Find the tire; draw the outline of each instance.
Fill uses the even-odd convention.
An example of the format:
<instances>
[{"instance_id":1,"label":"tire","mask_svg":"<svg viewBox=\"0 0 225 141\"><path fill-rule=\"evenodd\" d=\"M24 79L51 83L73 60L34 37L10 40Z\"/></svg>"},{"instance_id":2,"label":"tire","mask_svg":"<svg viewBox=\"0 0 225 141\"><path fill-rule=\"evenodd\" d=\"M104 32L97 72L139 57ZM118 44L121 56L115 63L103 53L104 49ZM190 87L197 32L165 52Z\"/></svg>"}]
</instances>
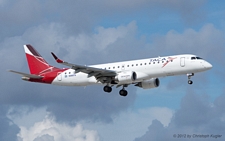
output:
<instances>
[{"instance_id":1,"label":"tire","mask_svg":"<svg viewBox=\"0 0 225 141\"><path fill-rule=\"evenodd\" d=\"M128 92L127 91L122 89L122 90L119 91L119 94L122 96L127 96Z\"/></svg>"},{"instance_id":2,"label":"tire","mask_svg":"<svg viewBox=\"0 0 225 141\"><path fill-rule=\"evenodd\" d=\"M103 90L106 92L110 93L112 90L112 88L108 86L104 86Z\"/></svg>"}]
</instances>

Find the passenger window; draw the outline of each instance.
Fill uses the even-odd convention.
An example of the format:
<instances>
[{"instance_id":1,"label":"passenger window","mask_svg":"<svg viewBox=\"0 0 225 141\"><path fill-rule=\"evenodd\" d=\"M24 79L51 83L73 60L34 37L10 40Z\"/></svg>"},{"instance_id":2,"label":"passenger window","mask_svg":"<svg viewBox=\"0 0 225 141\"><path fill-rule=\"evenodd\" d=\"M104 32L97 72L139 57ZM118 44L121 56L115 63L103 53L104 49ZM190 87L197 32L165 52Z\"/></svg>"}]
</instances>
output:
<instances>
[{"instance_id":1,"label":"passenger window","mask_svg":"<svg viewBox=\"0 0 225 141\"><path fill-rule=\"evenodd\" d=\"M129 65L126 66L129 67Z\"/></svg>"}]
</instances>

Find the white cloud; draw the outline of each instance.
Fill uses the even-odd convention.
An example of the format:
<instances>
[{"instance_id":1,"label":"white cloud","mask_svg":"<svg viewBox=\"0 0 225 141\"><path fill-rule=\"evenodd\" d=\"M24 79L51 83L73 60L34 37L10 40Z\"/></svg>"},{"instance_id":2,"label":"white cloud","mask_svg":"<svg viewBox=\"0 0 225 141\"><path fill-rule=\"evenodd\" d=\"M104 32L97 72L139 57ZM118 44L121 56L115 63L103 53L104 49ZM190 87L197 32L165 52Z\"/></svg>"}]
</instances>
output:
<instances>
[{"instance_id":1,"label":"white cloud","mask_svg":"<svg viewBox=\"0 0 225 141\"><path fill-rule=\"evenodd\" d=\"M103 140L112 141L118 140L129 141L133 140L136 137L140 136L145 132L147 131L148 124L151 124L152 121L156 119L163 123L163 126L168 126L173 115L173 110L163 107L150 107L152 108L140 109L136 110L138 111L129 110L126 112L122 112L120 115L114 116L113 121L112 123L92 122L84 121L80 122L84 125L83 126L89 129L93 129L97 130L99 134L102 138Z\"/></svg>"},{"instance_id":2,"label":"white cloud","mask_svg":"<svg viewBox=\"0 0 225 141\"><path fill-rule=\"evenodd\" d=\"M183 33L178 33L177 31L171 30L165 35L161 36L158 36L154 37L152 46L157 50L162 49L172 52L177 53L193 53L201 55L204 57L209 57L213 53L219 54L221 57L221 53L217 51L219 50L217 49L223 50L224 40L224 33L218 29L213 26L215 25L211 24L206 24L198 31L195 30L191 28L184 30Z\"/></svg>"},{"instance_id":3,"label":"white cloud","mask_svg":"<svg viewBox=\"0 0 225 141\"><path fill-rule=\"evenodd\" d=\"M168 127L164 127L160 121L156 120L154 120L152 124L148 127L148 131L142 136L136 139L135 141L144 141L149 140L156 141L173 140L177 140L177 138L174 138L173 134L183 134L188 135L198 134L213 135L211 134L218 135L222 135L222 138L215 139L220 141L224 140L223 136L224 136L225 127L224 120L223 121L225 111L223 107L224 107L224 105L225 93L222 93L213 103L213 107L211 102L209 102L208 95L206 94L199 95L194 93L194 91L191 90L187 92L187 93L183 98L181 102L181 108L179 109L175 112L170 124L169 123ZM192 138L189 140L212 140L216 138L214 138L208 137L210 138Z\"/></svg>"},{"instance_id":4,"label":"white cloud","mask_svg":"<svg viewBox=\"0 0 225 141\"><path fill-rule=\"evenodd\" d=\"M119 140L128 141L132 140L136 137L140 136L147 131L147 127L151 124L153 120L157 119L162 123L164 127L168 126L173 116L174 111L168 108L164 107L152 107L150 108L141 109L133 110L129 110L125 112L121 112L121 114L113 116L113 121L109 123L98 121L100 122L85 120L77 121L75 126L69 122L70 124L56 122L54 119L49 117L48 114L43 118L45 119L40 120L41 115L47 111L42 108L38 109L34 109L30 113L24 112L20 115L15 116L10 118L20 127L20 131L17 138L21 138L24 141L36 141L43 140L52 141L54 138L54 141L68 140L90 141L106 140L109 141ZM32 126L31 124L27 125L26 121L30 123L33 121ZM34 118L35 114L38 118Z\"/></svg>"},{"instance_id":5,"label":"white cloud","mask_svg":"<svg viewBox=\"0 0 225 141\"><path fill-rule=\"evenodd\" d=\"M93 130L85 130L81 124L78 124L74 126L63 123L59 123L55 122L55 120L47 116L46 116L44 120L40 122L35 123L32 127L28 128L24 127L20 127L21 130L17 137L19 137L23 139L23 141L29 141L38 140L38 138L53 140L51 139L54 138L54 141L60 141L64 140L69 141L99 141L100 139L97 132Z\"/></svg>"}]
</instances>

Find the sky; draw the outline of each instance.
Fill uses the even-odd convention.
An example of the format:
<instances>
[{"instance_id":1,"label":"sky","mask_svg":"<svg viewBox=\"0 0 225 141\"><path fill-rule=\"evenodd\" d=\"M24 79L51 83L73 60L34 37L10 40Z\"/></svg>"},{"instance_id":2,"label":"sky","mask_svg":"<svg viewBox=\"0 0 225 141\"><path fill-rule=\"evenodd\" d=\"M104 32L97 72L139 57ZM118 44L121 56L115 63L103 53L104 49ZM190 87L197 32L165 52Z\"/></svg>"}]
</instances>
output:
<instances>
[{"instance_id":1,"label":"sky","mask_svg":"<svg viewBox=\"0 0 225 141\"><path fill-rule=\"evenodd\" d=\"M215 1L209 0L144 0L110 0L106 1L100 0L89 1L85 0L50 0L46 1L42 0L31 1L27 0L0 0L0 47L1 65L0 69L2 73L0 81L0 141L60 141L64 140L71 141L113 141L117 140L130 141L153 141L176 140L180 138L184 140L215 140L220 141L225 140L225 86L224 82L225 74L224 70L225 50L225 1L219 0ZM64 60L73 63L87 65L146 58L187 53L195 54L205 59L214 66L211 70L196 74L192 77L193 85L187 85L187 75L160 78L160 84L158 88L145 90L132 86L127 87L129 93L127 97L121 97L118 93L120 88L114 88L111 94L103 92L103 86L73 87L67 87L33 83L22 81L20 77L7 71L11 69L23 72L29 72L23 48L24 43L33 45L49 64L58 67L65 67L56 63L49 52L54 52Z\"/></svg>"}]
</instances>

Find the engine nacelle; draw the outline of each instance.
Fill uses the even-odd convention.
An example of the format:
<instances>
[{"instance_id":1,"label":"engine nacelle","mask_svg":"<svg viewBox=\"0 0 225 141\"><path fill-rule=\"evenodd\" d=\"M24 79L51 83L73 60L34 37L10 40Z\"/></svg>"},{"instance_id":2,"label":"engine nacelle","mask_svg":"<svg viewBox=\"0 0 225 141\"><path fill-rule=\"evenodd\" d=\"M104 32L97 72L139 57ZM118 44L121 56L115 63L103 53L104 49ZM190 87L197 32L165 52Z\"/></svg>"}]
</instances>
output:
<instances>
[{"instance_id":1,"label":"engine nacelle","mask_svg":"<svg viewBox=\"0 0 225 141\"><path fill-rule=\"evenodd\" d=\"M152 79L141 81L143 82L140 82L134 86L142 87L140 88L146 89L155 88L159 86L160 84L160 82L158 78L152 78Z\"/></svg>"},{"instance_id":2,"label":"engine nacelle","mask_svg":"<svg viewBox=\"0 0 225 141\"><path fill-rule=\"evenodd\" d=\"M125 84L129 83L127 84L131 83L136 80L137 76L135 72L131 71L125 71L118 73L116 77L115 76L115 81L121 84L127 83Z\"/></svg>"}]
</instances>

